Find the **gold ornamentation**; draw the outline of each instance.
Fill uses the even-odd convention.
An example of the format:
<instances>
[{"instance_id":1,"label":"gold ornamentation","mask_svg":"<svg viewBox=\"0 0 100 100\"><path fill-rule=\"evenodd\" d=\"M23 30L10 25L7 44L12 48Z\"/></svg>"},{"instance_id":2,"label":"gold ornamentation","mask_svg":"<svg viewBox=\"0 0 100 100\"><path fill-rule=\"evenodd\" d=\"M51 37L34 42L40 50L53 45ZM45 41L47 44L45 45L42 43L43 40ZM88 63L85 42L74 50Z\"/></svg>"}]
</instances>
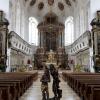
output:
<instances>
[{"instance_id":1,"label":"gold ornamentation","mask_svg":"<svg viewBox=\"0 0 100 100\"><path fill-rule=\"evenodd\" d=\"M51 50L50 51L48 54L48 62L52 63L53 62L55 61L54 55L55 56L54 52Z\"/></svg>"}]
</instances>

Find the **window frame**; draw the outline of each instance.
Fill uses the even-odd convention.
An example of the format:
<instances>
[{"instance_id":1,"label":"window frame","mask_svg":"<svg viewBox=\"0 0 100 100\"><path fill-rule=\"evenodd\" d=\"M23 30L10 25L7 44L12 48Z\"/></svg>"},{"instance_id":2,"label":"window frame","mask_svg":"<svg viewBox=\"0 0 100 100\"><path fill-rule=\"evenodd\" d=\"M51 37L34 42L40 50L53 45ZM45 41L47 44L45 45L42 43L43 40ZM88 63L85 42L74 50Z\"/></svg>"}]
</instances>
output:
<instances>
[{"instance_id":1,"label":"window frame","mask_svg":"<svg viewBox=\"0 0 100 100\"><path fill-rule=\"evenodd\" d=\"M65 22L65 46L68 46L69 44L72 44L74 39L74 21L73 21L73 17L72 16L68 17ZM66 38L68 35L71 40L70 41L67 41L68 38ZM70 31L69 33L68 31ZM70 29L69 28L70 27ZM70 33L71 33L71 34ZM70 35L69 34L70 34Z\"/></svg>"},{"instance_id":2,"label":"window frame","mask_svg":"<svg viewBox=\"0 0 100 100\"><path fill-rule=\"evenodd\" d=\"M38 24L37 20L33 17L29 17L29 43L32 44L36 45L37 47L38 43L38 30L37 26Z\"/></svg>"}]
</instances>

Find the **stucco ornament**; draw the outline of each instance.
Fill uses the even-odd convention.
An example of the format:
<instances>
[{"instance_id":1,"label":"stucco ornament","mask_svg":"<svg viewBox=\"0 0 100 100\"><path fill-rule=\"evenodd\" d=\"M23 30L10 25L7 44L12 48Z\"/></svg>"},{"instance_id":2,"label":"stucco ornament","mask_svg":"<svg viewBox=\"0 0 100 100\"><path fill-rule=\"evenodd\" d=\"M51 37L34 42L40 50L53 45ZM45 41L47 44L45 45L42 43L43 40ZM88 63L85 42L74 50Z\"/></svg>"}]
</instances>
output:
<instances>
[{"instance_id":1,"label":"stucco ornament","mask_svg":"<svg viewBox=\"0 0 100 100\"><path fill-rule=\"evenodd\" d=\"M54 0L48 0L48 3L50 6L54 4Z\"/></svg>"}]
</instances>

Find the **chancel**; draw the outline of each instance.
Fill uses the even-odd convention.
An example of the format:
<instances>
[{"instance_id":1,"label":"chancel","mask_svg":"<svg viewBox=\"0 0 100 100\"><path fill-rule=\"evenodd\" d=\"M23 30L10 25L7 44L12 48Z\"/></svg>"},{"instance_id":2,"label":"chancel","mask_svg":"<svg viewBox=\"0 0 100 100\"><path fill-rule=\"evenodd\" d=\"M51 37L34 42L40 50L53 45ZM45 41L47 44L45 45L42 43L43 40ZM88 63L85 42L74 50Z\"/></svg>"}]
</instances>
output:
<instances>
[{"instance_id":1,"label":"chancel","mask_svg":"<svg viewBox=\"0 0 100 100\"><path fill-rule=\"evenodd\" d=\"M41 0L0 0L0 100L59 100L100 100L100 0Z\"/></svg>"},{"instance_id":2,"label":"chancel","mask_svg":"<svg viewBox=\"0 0 100 100\"><path fill-rule=\"evenodd\" d=\"M35 55L35 62L37 67L41 66L43 61L47 61L47 58L50 63L51 63L55 62L58 66L60 64L64 66L62 67L68 67L67 64L67 59L64 57L67 56L65 52L64 41L64 24L60 22L58 22L58 17L56 16L57 15L51 12L50 12L44 17L44 21L40 23L39 23L38 27L39 33L39 47L38 47L36 52L38 52Z\"/></svg>"}]
</instances>

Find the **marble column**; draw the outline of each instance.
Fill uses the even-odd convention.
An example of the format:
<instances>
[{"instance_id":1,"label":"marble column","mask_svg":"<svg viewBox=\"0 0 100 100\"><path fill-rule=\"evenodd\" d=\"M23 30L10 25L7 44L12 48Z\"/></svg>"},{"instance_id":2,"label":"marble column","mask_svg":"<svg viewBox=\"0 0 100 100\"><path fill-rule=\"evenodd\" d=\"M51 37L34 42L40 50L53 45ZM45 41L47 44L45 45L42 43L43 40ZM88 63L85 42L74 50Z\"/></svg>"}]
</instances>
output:
<instances>
[{"instance_id":1,"label":"marble column","mask_svg":"<svg viewBox=\"0 0 100 100\"><path fill-rule=\"evenodd\" d=\"M64 47L64 40L65 42L64 37L64 32L62 32L62 47Z\"/></svg>"},{"instance_id":2,"label":"marble column","mask_svg":"<svg viewBox=\"0 0 100 100\"><path fill-rule=\"evenodd\" d=\"M61 33L61 46L62 48L62 43L63 39L62 32Z\"/></svg>"},{"instance_id":3,"label":"marble column","mask_svg":"<svg viewBox=\"0 0 100 100\"><path fill-rule=\"evenodd\" d=\"M58 49L60 46L60 33L59 31L58 40Z\"/></svg>"},{"instance_id":4,"label":"marble column","mask_svg":"<svg viewBox=\"0 0 100 100\"><path fill-rule=\"evenodd\" d=\"M39 30L38 35L39 39L38 37L39 42L39 47L41 47L41 32Z\"/></svg>"},{"instance_id":5,"label":"marble column","mask_svg":"<svg viewBox=\"0 0 100 100\"><path fill-rule=\"evenodd\" d=\"M43 31L40 31L39 34L39 38L40 48L43 47Z\"/></svg>"},{"instance_id":6,"label":"marble column","mask_svg":"<svg viewBox=\"0 0 100 100\"><path fill-rule=\"evenodd\" d=\"M59 39L59 49L62 45L62 39L61 30L59 33L59 37L58 35Z\"/></svg>"}]
</instances>

